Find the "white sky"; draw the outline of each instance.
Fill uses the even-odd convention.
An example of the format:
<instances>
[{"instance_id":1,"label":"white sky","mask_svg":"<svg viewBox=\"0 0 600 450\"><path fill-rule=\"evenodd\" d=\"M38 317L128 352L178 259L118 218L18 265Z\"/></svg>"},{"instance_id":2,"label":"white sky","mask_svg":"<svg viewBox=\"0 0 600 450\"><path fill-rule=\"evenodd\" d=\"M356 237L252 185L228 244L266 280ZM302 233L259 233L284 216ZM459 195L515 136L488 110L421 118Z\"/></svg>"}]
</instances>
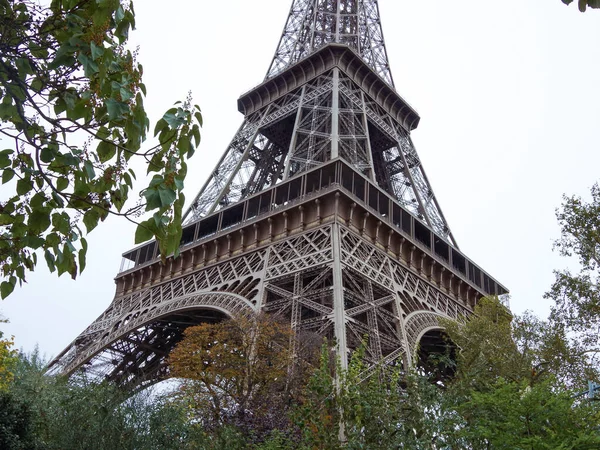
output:
<instances>
[{"instance_id":1,"label":"white sky","mask_svg":"<svg viewBox=\"0 0 600 450\"><path fill-rule=\"evenodd\" d=\"M518 313L530 308L543 317L548 314L550 303L542 297L553 281L552 271L568 263L552 252L552 243L559 235L554 214L564 192L585 195L600 176L600 10L580 14L574 4L567 8L560 0L505 0L496 3L478 0L379 0L388 53L397 90L421 114L421 124L412 136L439 202L462 251L512 291L511 308ZM154 123L175 100L184 99L189 89L203 109L205 123L202 146L191 161L186 190L188 200L194 197L243 120L236 107L237 98L263 80L285 23L292 0L169 1L145 0L136 2L137 29L132 40L139 45L148 91L147 108ZM26 284L0 305L0 312L12 322L1 329L15 336L17 345L29 351L37 344L49 357L60 352L111 303L122 253L133 246L134 226L112 217L89 236L88 268L77 281L48 274L42 263Z\"/></svg>"}]
</instances>

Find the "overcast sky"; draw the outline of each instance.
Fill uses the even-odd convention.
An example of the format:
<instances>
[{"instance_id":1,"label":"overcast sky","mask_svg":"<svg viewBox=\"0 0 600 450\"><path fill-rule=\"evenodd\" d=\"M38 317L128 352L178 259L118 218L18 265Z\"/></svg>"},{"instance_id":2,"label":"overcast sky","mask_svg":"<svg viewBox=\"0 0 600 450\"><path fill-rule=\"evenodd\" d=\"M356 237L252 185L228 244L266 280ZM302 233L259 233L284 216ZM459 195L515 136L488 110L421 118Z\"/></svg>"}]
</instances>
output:
<instances>
[{"instance_id":1,"label":"overcast sky","mask_svg":"<svg viewBox=\"0 0 600 450\"><path fill-rule=\"evenodd\" d=\"M517 314L529 309L545 317L551 304L542 297L553 281L552 271L569 263L552 252L552 243L559 233L554 214L563 193L585 195L600 176L600 10L580 14L575 5L567 7L558 0L504 0L500 3L475 0L380 0L383 29L397 90L421 115L421 124L412 136L433 188L461 250L512 291L511 307ZM131 41L140 45L139 59L145 67L144 79L148 88L147 108L154 123L175 100L184 99L189 89L202 108L205 121L202 146L191 161L186 190L187 199L194 197L243 120L236 107L237 98L263 80L283 29L292 0L232 0L216 2L206 0L136 1L137 29ZM49 357L60 352L109 305L114 295L114 277L119 269L121 254L133 246L134 228L126 222L111 217L89 236L88 267L77 281L49 275L41 263L26 285L0 304L0 312L12 322L1 328L16 338L17 345L30 352L37 343Z\"/></svg>"}]
</instances>

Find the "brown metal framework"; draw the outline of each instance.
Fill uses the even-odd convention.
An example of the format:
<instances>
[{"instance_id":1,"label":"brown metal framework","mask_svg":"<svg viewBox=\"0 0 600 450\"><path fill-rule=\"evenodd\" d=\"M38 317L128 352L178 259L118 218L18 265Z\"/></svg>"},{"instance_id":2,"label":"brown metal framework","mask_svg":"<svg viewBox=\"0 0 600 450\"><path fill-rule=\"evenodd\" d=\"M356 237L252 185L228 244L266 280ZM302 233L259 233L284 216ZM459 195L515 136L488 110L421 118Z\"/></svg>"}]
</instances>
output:
<instances>
[{"instance_id":1,"label":"brown metal framework","mask_svg":"<svg viewBox=\"0 0 600 450\"><path fill-rule=\"evenodd\" d=\"M415 352L424 335L429 343L440 317L456 319L469 314L480 297L491 294L501 295L508 291L463 254L457 246L434 195L409 134L418 125L419 116L394 90L384 45L376 0L295 0L279 46L264 83L241 97L237 104L245 120L187 214L179 257L161 264L154 241L125 253L123 269L116 278L117 292L109 308L51 363L50 370L69 374L79 369L136 388L166 378L165 358L189 325L217 321L238 312L265 311L287 318L294 330L311 330L336 341L342 366L346 366L349 354L368 336L367 360L409 366L419 357Z\"/></svg>"}]
</instances>

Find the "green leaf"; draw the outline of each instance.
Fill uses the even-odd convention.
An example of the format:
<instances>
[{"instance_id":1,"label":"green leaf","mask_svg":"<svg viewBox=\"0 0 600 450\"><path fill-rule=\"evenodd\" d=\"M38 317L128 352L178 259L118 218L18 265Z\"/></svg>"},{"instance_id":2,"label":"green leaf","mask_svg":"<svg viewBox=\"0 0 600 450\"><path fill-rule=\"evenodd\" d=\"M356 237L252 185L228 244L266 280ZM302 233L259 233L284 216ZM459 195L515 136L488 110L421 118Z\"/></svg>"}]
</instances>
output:
<instances>
[{"instance_id":1,"label":"green leaf","mask_svg":"<svg viewBox=\"0 0 600 450\"><path fill-rule=\"evenodd\" d=\"M86 76L90 77L99 72L99 67L97 63L91 59L84 53L79 53L78 60L82 65Z\"/></svg>"},{"instance_id":2,"label":"green leaf","mask_svg":"<svg viewBox=\"0 0 600 450\"><path fill-rule=\"evenodd\" d=\"M67 213L63 212L64 213L54 213L52 216L52 223L55 230L66 236L70 234L71 228L70 218Z\"/></svg>"},{"instance_id":3,"label":"green leaf","mask_svg":"<svg viewBox=\"0 0 600 450\"><path fill-rule=\"evenodd\" d=\"M1 215L0 213L0 226L4 226L13 223L14 219L10 214L6 214L2 213Z\"/></svg>"},{"instance_id":4,"label":"green leaf","mask_svg":"<svg viewBox=\"0 0 600 450\"><path fill-rule=\"evenodd\" d=\"M166 188L159 188L158 191L160 197L161 205L162 207L166 207L171 205L176 199L177 198L177 194L175 190Z\"/></svg>"},{"instance_id":5,"label":"green leaf","mask_svg":"<svg viewBox=\"0 0 600 450\"><path fill-rule=\"evenodd\" d=\"M200 130L198 125L196 123L192 128L192 134L194 138L195 142L195 146L197 147L200 145L201 139Z\"/></svg>"},{"instance_id":6,"label":"green leaf","mask_svg":"<svg viewBox=\"0 0 600 450\"><path fill-rule=\"evenodd\" d=\"M7 298L14 290L15 284L5 281L0 284L0 294L2 298L3 299Z\"/></svg>"},{"instance_id":7,"label":"green leaf","mask_svg":"<svg viewBox=\"0 0 600 450\"><path fill-rule=\"evenodd\" d=\"M84 167L86 171L86 173L89 179L92 180L94 179L96 175L95 172L92 162L90 160L86 160L84 163Z\"/></svg>"},{"instance_id":8,"label":"green leaf","mask_svg":"<svg viewBox=\"0 0 600 450\"><path fill-rule=\"evenodd\" d=\"M168 126L167 122L163 119L161 119L156 123L154 131L154 136L156 136L161 132Z\"/></svg>"},{"instance_id":9,"label":"green leaf","mask_svg":"<svg viewBox=\"0 0 600 450\"><path fill-rule=\"evenodd\" d=\"M10 168L7 168L3 170L2 177L2 184L5 184L11 180L15 175L15 174L14 170Z\"/></svg>"},{"instance_id":10,"label":"green leaf","mask_svg":"<svg viewBox=\"0 0 600 450\"><path fill-rule=\"evenodd\" d=\"M147 241L151 239L155 236L156 227L155 223L153 219L148 220L143 222L139 224L136 230L135 235L135 244L139 244Z\"/></svg>"},{"instance_id":11,"label":"green leaf","mask_svg":"<svg viewBox=\"0 0 600 450\"><path fill-rule=\"evenodd\" d=\"M30 232L38 235L44 232L51 225L50 216L48 210L44 209L36 209L29 215L28 226Z\"/></svg>"},{"instance_id":12,"label":"green leaf","mask_svg":"<svg viewBox=\"0 0 600 450\"><path fill-rule=\"evenodd\" d=\"M182 191L184 188L184 184L183 180L177 177L175 177L174 180L175 185L178 191Z\"/></svg>"},{"instance_id":13,"label":"green leaf","mask_svg":"<svg viewBox=\"0 0 600 450\"><path fill-rule=\"evenodd\" d=\"M30 247L35 250L43 246L46 241L42 238L38 236L25 236L27 237L23 240L24 244Z\"/></svg>"},{"instance_id":14,"label":"green leaf","mask_svg":"<svg viewBox=\"0 0 600 450\"><path fill-rule=\"evenodd\" d=\"M111 120L115 120L120 118L129 111L128 105L124 103L111 98L106 100L106 105L110 121Z\"/></svg>"},{"instance_id":15,"label":"green leaf","mask_svg":"<svg viewBox=\"0 0 600 450\"><path fill-rule=\"evenodd\" d=\"M125 16L125 12L122 6L119 6L116 11L115 14L115 19L116 23L120 23L123 19Z\"/></svg>"},{"instance_id":16,"label":"green leaf","mask_svg":"<svg viewBox=\"0 0 600 450\"><path fill-rule=\"evenodd\" d=\"M115 156L116 152L116 146L113 144L105 141L101 141L97 148L97 153L101 162L104 163L110 160Z\"/></svg>"},{"instance_id":17,"label":"green leaf","mask_svg":"<svg viewBox=\"0 0 600 450\"><path fill-rule=\"evenodd\" d=\"M16 60L16 64L19 71L19 76L25 79L27 75L29 75L34 74L34 70L32 67L28 58L19 58Z\"/></svg>"},{"instance_id":18,"label":"green leaf","mask_svg":"<svg viewBox=\"0 0 600 450\"><path fill-rule=\"evenodd\" d=\"M50 163L54 159L55 155L53 151L48 147L43 147L40 153L40 158L42 162L46 163Z\"/></svg>"},{"instance_id":19,"label":"green leaf","mask_svg":"<svg viewBox=\"0 0 600 450\"><path fill-rule=\"evenodd\" d=\"M57 179L56 186L58 191L62 191L68 187L69 186L69 182L68 178L64 177L61 177Z\"/></svg>"},{"instance_id":20,"label":"green leaf","mask_svg":"<svg viewBox=\"0 0 600 450\"><path fill-rule=\"evenodd\" d=\"M33 183L31 179L29 178L24 178L19 180L18 180L17 184L16 191L18 195L24 195L31 191L33 188Z\"/></svg>"},{"instance_id":21,"label":"green leaf","mask_svg":"<svg viewBox=\"0 0 600 450\"><path fill-rule=\"evenodd\" d=\"M85 238L81 238L81 242L82 248L79 250L78 255L78 259L80 271L80 273L83 272L86 266L86 257L88 246L87 242Z\"/></svg>"},{"instance_id":22,"label":"green leaf","mask_svg":"<svg viewBox=\"0 0 600 450\"><path fill-rule=\"evenodd\" d=\"M56 269L55 262L55 258L53 254L48 250L46 250L44 254L45 259L47 263L48 269L49 267L50 272L54 272Z\"/></svg>"},{"instance_id":23,"label":"green leaf","mask_svg":"<svg viewBox=\"0 0 600 450\"><path fill-rule=\"evenodd\" d=\"M179 140L177 144L177 148L179 151L180 158L188 154L191 148L190 137L187 135L181 135Z\"/></svg>"},{"instance_id":24,"label":"green leaf","mask_svg":"<svg viewBox=\"0 0 600 450\"><path fill-rule=\"evenodd\" d=\"M163 119L167 122L171 129L178 129L181 125L185 124L185 119L182 115L182 110L179 108L172 108L163 115Z\"/></svg>"},{"instance_id":25,"label":"green leaf","mask_svg":"<svg viewBox=\"0 0 600 450\"><path fill-rule=\"evenodd\" d=\"M33 208L38 208L42 207L44 202L47 200L44 194L40 192L39 192L34 195L30 201L30 206Z\"/></svg>"},{"instance_id":26,"label":"green leaf","mask_svg":"<svg viewBox=\"0 0 600 450\"><path fill-rule=\"evenodd\" d=\"M64 201L62 197L54 191L52 191L52 197L57 206L57 207L62 208L64 207Z\"/></svg>"},{"instance_id":27,"label":"green leaf","mask_svg":"<svg viewBox=\"0 0 600 450\"><path fill-rule=\"evenodd\" d=\"M10 156L10 155L15 152L11 149L7 149L0 152L0 169L3 169L9 166L12 162Z\"/></svg>"},{"instance_id":28,"label":"green leaf","mask_svg":"<svg viewBox=\"0 0 600 450\"><path fill-rule=\"evenodd\" d=\"M161 199L157 189L146 189L143 193L143 195L146 199L147 204L145 209L148 211L154 209L161 208L162 204L161 203Z\"/></svg>"},{"instance_id":29,"label":"green leaf","mask_svg":"<svg viewBox=\"0 0 600 450\"><path fill-rule=\"evenodd\" d=\"M131 100L130 99L134 96L132 92L124 87L121 87L119 90L120 95L122 100L125 101Z\"/></svg>"},{"instance_id":30,"label":"green leaf","mask_svg":"<svg viewBox=\"0 0 600 450\"><path fill-rule=\"evenodd\" d=\"M88 233L90 233L98 224L100 217L100 215L98 211L94 208L93 208L85 212L83 219L84 224L86 227Z\"/></svg>"},{"instance_id":31,"label":"green leaf","mask_svg":"<svg viewBox=\"0 0 600 450\"><path fill-rule=\"evenodd\" d=\"M93 60L96 60L101 57L104 53L104 48L100 46L97 46L93 40L90 45L91 54Z\"/></svg>"}]
</instances>

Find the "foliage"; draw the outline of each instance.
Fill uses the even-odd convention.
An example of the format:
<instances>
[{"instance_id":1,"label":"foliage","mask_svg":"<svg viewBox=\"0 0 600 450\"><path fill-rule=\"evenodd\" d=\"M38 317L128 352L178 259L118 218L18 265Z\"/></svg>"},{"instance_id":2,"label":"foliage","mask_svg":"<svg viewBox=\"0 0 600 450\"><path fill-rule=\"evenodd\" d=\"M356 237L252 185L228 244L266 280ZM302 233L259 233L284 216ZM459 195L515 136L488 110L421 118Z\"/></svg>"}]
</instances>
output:
<instances>
[{"instance_id":1,"label":"foliage","mask_svg":"<svg viewBox=\"0 0 600 450\"><path fill-rule=\"evenodd\" d=\"M6 198L0 204L0 269L5 280L0 286L2 299L12 292L16 284L25 280L26 272L36 267L38 253L43 254L48 267L59 274L68 273L74 278L84 269L87 246L81 223L89 233L110 214L122 215L131 220L145 210L154 213L151 218L138 225L135 243L157 237L163 257L177 250L181 235L181 219L184 197L181 192L187 169L185 162L199 143L202 118L197 106L192 106L189 100L169 110L157 124L155 130L160 144L147 150L142 150L149 124L143 103L146 90L142 80L142 67L126 46L130 30L135 26L133 4L124 5L118 0L52 0L49 5L33 0L0 0L0 141L4 149L0 151L0 170ZM143 157L148 163L148 173L155 173L143 194L145 202L132 207L126 206L136 173L127 166L133 156Z\"/></svg>"},{"instance_id":2,"label":"foliage","mask_svg":"<svg viewBox=\"0 0 600 450\"><path fill-rule=\"evenodd\" d=\"M447 320L442 323L450 339L460 350L457 357L457 374L454 383L468 390L480 390L502 379L519 384L524 381L531 385L549 376L563 389L567 389L583 385L596 376L597 372L578 342L569 338L564 327L554 321L543 321L527 311L523 316L513 316L497 298L489 297L481 300L476 307L473 316L463 323Z\"/></svg>"},{"instance_id":3,"label":"foliage","mask_svg":"<svg viewBox=\"0 0 600 450\"><path fill-rule=\"evenodd\" d=\"M555 247L562 256L576 259L580 267L576 274L569 270L556 271L554 282L546 297L553 300L552 319L556 324L565 328L566 332L577 338L580 354L588 354L593 360L597 359L598 352L600 321L600 195L600 187L596 184L591 190L591 201L585 201L579 197L565 197L557 216L561 230L561 237L555 242Z\"/></svg>"},{"instance_id":4,"label":"foliage","mask_svg":"<svg viewBox=\"0 0 600 450\"><path fill-rule=\"evenodd\" d=\"M579 9L581 12L585 12L588 6L591 8L600 8L600 0L578 0L578 5ZM571 4L574 0L562 0L563 3L567 5Z\"/></svg>"},{"instance_id":5,"label":"foliage","mask_svg":"<svg viewBox=\"0 0 600 450\"><path fill-rule=\"evenodd\" d=\"M194 418L209 428L232 424L253 432L259 440L272 429L284 428L287 424L286 411L291 400L306 377L309 359L303 357L294 362L294 350L298 351L302 346L289 326L268 315L250 316L239 315L233 319L212 324L208 323L186 329L183 339L171 353L169 360L172 375L181 379L181 397L194 412Z\"/></svg>"},{"instance_id":6,"label":"foliage","mask_svg":"<svg viewBox=\"0 0 600 450\"><path fill-rule=\"evenodd\" d=\"M465 421L456 430L455 436L451 436L451 441L465 449L508 449L524 448L536 450L549 449L592 449L600 447L600 436L597 431L600 415L595 405L587 403L578 405L570 391L555 391L553 380L548 378L531 386L528 382L518 383L506 380L501 378L485 390L472 392L466 400L456 405L456 410Z\"/></svg>"},{"instance_id":7,"label":"foliage","mask_svg":"<svg viewBox=\"0 0 600 450\"><path fill-rule=\"evenodd\" d=\"M32 448L35 441L35 436L32 429L31 412L27 404L9 392L0 392L0 448L10 450L15 449L27 449Z\"/></svg>"},{"instance_id":8,"label":"foliage","mask_svg":"<svg viewBox=\"0 0 600 450\"><path fill-rule=\"evenodd\" d=\"M116 450L143 449L154 450L171 449L224 448L209 446L210 441L201 429L190 424L182 407L168 398L147 391L139 393L132 397L115 387L105 383L95 384L84 378L75 379L70 381L45 375L45 362L35 353L29 356L20 355L13 382L8 393L0 399L8 405L7 413L3 415L0 407L0 448L9 450L16 449L62 449ZM2 445L2 438L12 438L12 444Z\"/></svg>"},{"instance_id":9,"label":"foliage","mask_svg":"<svg viewBox=\"0 0 600 450\"><path fill-rule=\"evenodd\" d=\"M13 371L16 360L16 351L12 348L14 344L14 340L12 338L8 339L4 338L4 333L0 329L0 392L5 391L12 380L13 376ZM6 323L6 321L0 318L0 323Z\"/></svg>"},{"instance_id":10,"label":"foliage","mask_svg":"<svg viewBox=\"0 0 600 450\"><path fill-rule=\"evenodd\" d=\"M319 362L308 379L299 380L296 395L283 396L289 371L282 369L290 360L283 344L289 345L289 329L260 317L255 321L245 317L196 329L182 348L189 348L197 338L203 344L180 360L186 371L195 373L198 379L213 380L213 392L219 395L220 404L234 409L220 411L219 423L214 423L215 410L198 384L184 384L183 392L158 394L140 393L130 398L118 389L108 384L94 384L82 377L69 381L44 375L44 363L38 355L20 356L9 391L0 397L5 408L0 410L0 446L7 435L13 443L0 448L63 449L229 449L280 450L393 448L470 450L491 449L592 449L600 447L600 412L596 403L577 397L548 369L538 376L526 371L549 351L537 338L542 321L511 316L490 299L457 331L466 343L480 338L483 331L500 334L498 330L510 330L512 342L489 338L474 350L480 357L467 352L457 360L456 378L439 384L417 373L405 373L402 367L367 367L362 348L354 353L345 372L336 365L330 345L323 345ZM270 383L273 389L257 388L242 412L235 401L220 386L238 393L232 386L249 382L249 374L257 370L263 371L253 383L257 386ZM275 426L261 408L261 404L269 405L276 413L289 419ZM503 364L500 355L508 356L509 367L517 367L519 376L503 377L510 370L488 364ZM222 357L232 363L230 370L216 360ZM487 363L491 375L486 375L483 369ZM274 349L285 355L280 360ZM478 376L477 383L466 376Z\"/></svg>"},{"instance_id":11,"label":"foliage","mask_svg":"<svg viewBox=\"0 0 600 450\"><path fill-rule=\"evenodd\" d=\"M595 406L575 400L574 392L584 386L589 376L595 372L590 362L568 338L563 328L556 323L543 321L529 313L522 316L513 316L496 298L486 298L479 302L473 315L463 323L450 322L444 323L449 337L459 348L456 376L446 387L440 399L441 424L439 440L452 448L477 449L481 448L500 449L527 448L535 449L558 448L596 448L600 443L600 436L597 432L600 417Z\"/></svg>"}]
</instances>

